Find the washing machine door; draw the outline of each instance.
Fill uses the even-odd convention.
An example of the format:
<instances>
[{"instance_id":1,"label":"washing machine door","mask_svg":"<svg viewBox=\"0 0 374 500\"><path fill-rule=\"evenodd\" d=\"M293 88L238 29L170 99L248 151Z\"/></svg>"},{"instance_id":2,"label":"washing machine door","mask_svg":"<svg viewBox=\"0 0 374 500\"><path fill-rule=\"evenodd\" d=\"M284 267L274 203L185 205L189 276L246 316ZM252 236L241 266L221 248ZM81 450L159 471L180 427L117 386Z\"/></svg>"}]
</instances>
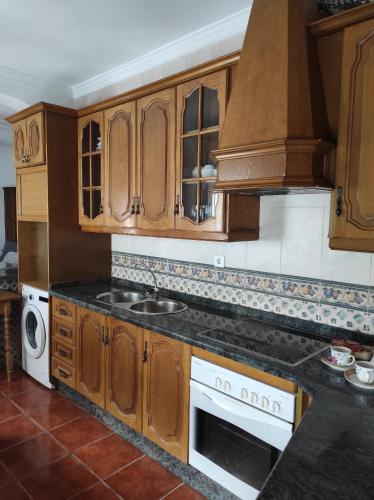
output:
<instances>
[{"instance_id":1,"label":"washing machine door","mask_svg":"<svg viewBox=\"0 0 374 500\"><path fill-rule=\"evenodd\" d=\"M24 348L30 356L36 359L40 357L44 352L46 341L46 332L44 322L41 314L37 307L31 304L24 306L22 314L22 340Z\"/></svg>"}]
</instances>

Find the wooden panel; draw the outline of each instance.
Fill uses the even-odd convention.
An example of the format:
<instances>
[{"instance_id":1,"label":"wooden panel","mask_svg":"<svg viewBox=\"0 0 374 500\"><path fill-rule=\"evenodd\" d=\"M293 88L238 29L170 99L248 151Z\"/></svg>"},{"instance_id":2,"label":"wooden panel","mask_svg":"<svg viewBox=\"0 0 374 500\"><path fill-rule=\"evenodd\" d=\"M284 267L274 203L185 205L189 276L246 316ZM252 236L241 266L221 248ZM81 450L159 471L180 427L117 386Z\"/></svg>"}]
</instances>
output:
<instances>
[{"instance_id":1,"label":"wooden panel","mask_svg":"<svg viewBox=\"0 0 374 500\"><path fill-rule=\"evenodd\" d=\"M192 355L204 360L211 362L220 366L260 381L288 392L296 393L298 389L295 383L276 376L248 366L227 358L193 346L192 351Z\"/></svg>"},{"instance_id":2,"label":"wooden panel","mask_svg":"<svg viewBox=\"0 0 374 500\"><path fill-rule=\"evenodd\" d=\"M78 348L77 385L77 390L86 397L103 408L105 404L105 355L103 337L105 334L105 317L97 313L81 308L77 308L77 326Z\"/></svg>"},{"instance_id":3,"label":"wooden panel","mask_svg":"<svg viewBox=\"0 0 374 500\"><path fill-rule=\"evenodd\" d=\"M13 125L13 159L15 167L23 167L25 162L26 146L26 120L21 120Z\"/></svg>"},{"instance_id":4,"label":"wooden panel","mask_svg":"<svg viewBox=\"0 0 374 500\"><path fill-rule=\"evenodd\" d=\"M65 322L75 325L77 320L77 306L67 301L60 299L56 297L52 297L52 313L55 319L61 319Z\"/></svg>"},{"instance_id":5,"label":"wooden panel","mask_svg":"<svg viewBox=\"0 0 374 500\"><path fill-rule=\"evenodd\" d=\"M28 149L27 150L28 157L27 158L27 166L32 166L42 164L45 162L45 147L44 124L44 112L42 111L31 116L26 119Z\"/></svg>"},{"instance_id":6,"label":"wooden panel","mask_svg":"<svg viewBox=\"0 0 374 500\"><path fill-rule=\"evenodd\" d=\"M52 342L52 354L55 358L68 365L74 368L76 367L76 349L70 345L60 341L53 337Z\"/></svg>"},{"instance_id":7,"label":"wooden panel","mask_svg":"<svg viewBox=\"0 0 374 500\"><path fill-rule=\"evenodd\" d=\"M52 375L66 384L75 389L76 387L76 370L70 366L63 363L58 359L52 356Z\"/></svg>"},{"instance_id":8,"label":"wooden panel","mask_svg":"<svg viewBox=\"0 0 374 500\"><path fill-rule=\"evenodd\" d=\"M18 235L19 283L40 282L45 283L48 290L48 245L47 224L43 222L28 222L18 221Z\"/></svg>"},{"instance_id":9,"label":"wooden panel","mask_svg":"<svg viewBox=\"0 0 374 500\"><path fill-rule=\"evenodd\" d=\"M143 346L142 329L133 325L119 321L113 318L108 318L109 344L106 350L106 410L128 425L141 433L142 411L142 366Z\"/></svg>"},{"instance_id":10,"label":"wooden panel","mask_svg":"<svg viewBox=\"0 0 374 500\"><path fill-rule=\"evenodd\" d=\"M46 167L35 167L33 168L29 168L17 169L17 214L18 218L23 220L46 221L48 217L48 192L47 169Z\"/></svg>"},{"instance_id":11,"label":"wooden panel","mask_svg":"<svg viewBox=\"0 0 374 500\"><path fill-rule=\"evenodd\" d=\"M136 102L131 102L105 111L105 131L106 135L105 168L106 187L105 192L105 224L108 226L135 226L135 218L132 212L132 207L135 203L134 199L135 193L135 147L136 133L135 129L136 123Z\"/></svg>"},{"instance_id":12,"label":"wooden panel","mask_svg":"<svg viewBox=\"0 0 374 500\"><path fill-rule=\"evenodd\" d=\"M139 198L139 214L137 218L137 228L153 228L166 229L174 227L175 160L175 89L172 88L139 100L137 105L139 125L138 132L138 181L137 191Z\"/></svg>"},{"instance_id":13,"label":"wooden panel","mask_svg":"<svg viewBox=\"0 0 374 500\"><path fill-rule=\"evenodd\" d=\"M144 331L145 352L147 350L147 360L144 367L143 414L143 433L150 439L170 453L186 463L188 459L189 384L190 372L191 346L149 331Z\"/></svg>"},{"instance_id":14,"label":"wooden panel","mask_svg":"<svg viewBox=\"0 0 374 500\"><path fill-rule=\"evenodd\" d=\"M372 186L374 185L374 122L372 118L374 111L374 19L361 24L357 24L345 30L344 39L341 104L339 138L336 163L336 189L332 198L330 237L330 247L335 248L351 249L374 252L374 202ZM363 240L367 240L367 244L354 248L354 244L344 244L343 240ZM342 240L341 244L336 245L336 240Z\"/></svg>"},{"instance_id":15,"label":"wooden panel","mask_svg":"<svg viewBox=\"0 0 374 500\"><path fill-rule=\"evenodd\" d=\"M55 317L52 317L52 336L57 339L74 346L76 345L76 328L70 323Z\"/></svg>"}]
</instances>

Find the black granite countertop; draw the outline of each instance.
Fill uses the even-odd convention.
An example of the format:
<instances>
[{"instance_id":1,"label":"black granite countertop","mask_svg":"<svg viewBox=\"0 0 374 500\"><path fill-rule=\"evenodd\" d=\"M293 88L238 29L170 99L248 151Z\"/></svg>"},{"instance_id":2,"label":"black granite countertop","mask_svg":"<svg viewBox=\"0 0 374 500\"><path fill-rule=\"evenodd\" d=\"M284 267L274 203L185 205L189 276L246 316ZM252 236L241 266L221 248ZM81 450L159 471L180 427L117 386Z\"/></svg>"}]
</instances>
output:
<instances>
[{"instance_id":1,"label":"black granite countertop","mask_svg":"<svg viewBox=\"0 0 374 500\"><path fill-rule=\"evenodd\" d=\"M374 478L372 473L374 461L374 395L364 390L354 389L344 378L343 374L331 370L320 362L321 354L295 367L286 365L223 342L218 343L213 337L237 334L244 335L254 329L268 331L269 329L289 331L308 337L323 332L322 340L329 341L328 336L355 338L373 344L369 337L308 322L225 304L197 297L193 297L163 290L161 294L182 300L190 306L185 312L166 316L144 316L98 302L95 297L100 293L127 286L144 289L143 285L112 280L87 283L53 285L51 295L74 302L78 305L160 333L295 382L302 389L313 396L313 401L269 477L258 498L262 500L341 499L374 499Z\"/></svg>"}]
</instances>

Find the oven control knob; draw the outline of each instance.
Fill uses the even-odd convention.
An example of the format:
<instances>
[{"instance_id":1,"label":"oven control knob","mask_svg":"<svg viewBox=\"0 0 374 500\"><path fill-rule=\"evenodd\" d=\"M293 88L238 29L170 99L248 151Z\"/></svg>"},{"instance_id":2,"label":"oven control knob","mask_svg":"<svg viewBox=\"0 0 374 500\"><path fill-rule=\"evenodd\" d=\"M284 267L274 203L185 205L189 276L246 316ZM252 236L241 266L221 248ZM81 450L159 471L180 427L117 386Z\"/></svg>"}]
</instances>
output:
<instances>
[{"instance_id":1,"label":"oven control knob","mask_svg":"<svg viewBox=\"0 0 374 500\"><path fill-rule=\"evenodd\" d=\"M215 382L215 386L218 390L219 389L222 387L222 379L220 377L216 377Z\"/></svg>"},{"instance_id":2,"label":"oven control knob","mask_svg":"<svg viewBox=\"0 0 374 500\"><path fill-rule=\"evenodd\" d=\"M244 388L242 388L240 392L240 398L245 400L249 398L248 390Z\"/></svg>"},{"instance_id":3,"label":"oven control knob","mask_svg":"<svg viewBox=\"0 0 374 500\"><path fill-rule=\"evenodd\" d=\"M281 406L279 402L274 401L272 405L272 412L275 413L280 413L281 411Z\"/></svg>"},{"instance_id":4,"label":"oven control knob","mask_svg":"<svg viewBox=\"0 0 374 500\"><path fill-rule=\"evenodd\" d=\"M269 399L263 395L261 404L262 408L267 409L269 406Z\"/></svg>"},{"instance_id":5,"label":"oven control knob","mask_svg":"<svg viewBox=\"0 0 374 500\"><path fill-rule=\"evenodd\" d=\"M258 403L259 398L257 393L253 392L251 394L251 403L257 405L255 404L259 404Z\"/></svg>"},{"instance_id":6,"label":"oven control knob","mask_svg":"<svg viewBox=\"0 0 374 500\"><path fill-rule=\"evenodd\" d=\"M225 381L224 384L224 391L226 392L230 392L231 390L231 385L229 381Z\"/></svg>"}]
</instances>

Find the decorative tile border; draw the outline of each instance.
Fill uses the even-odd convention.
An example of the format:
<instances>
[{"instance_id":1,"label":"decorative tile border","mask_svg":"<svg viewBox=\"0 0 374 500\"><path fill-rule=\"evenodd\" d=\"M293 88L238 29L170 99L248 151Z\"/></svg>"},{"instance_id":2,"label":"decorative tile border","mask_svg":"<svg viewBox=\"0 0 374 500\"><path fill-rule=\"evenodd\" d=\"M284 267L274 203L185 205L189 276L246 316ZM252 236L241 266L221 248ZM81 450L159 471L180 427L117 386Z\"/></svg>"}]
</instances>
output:
<instances>
[{"instance_id":1,"label":"decorative tile border","mask_svg":"<svg viewBox=\"0 0 374 500\"><path fill-rule=\"evenodd\" d=\"M213 266L160 258L123 253L112 252L112 276L142 283L152 284L152 277L145 269L137 269L137 264L145 264L151 267L156 273L160 287L194 295L297 318L365 333L374 334L374 288L283 275L228 268L220 269Z\"/></svg>"}]
</instances>

